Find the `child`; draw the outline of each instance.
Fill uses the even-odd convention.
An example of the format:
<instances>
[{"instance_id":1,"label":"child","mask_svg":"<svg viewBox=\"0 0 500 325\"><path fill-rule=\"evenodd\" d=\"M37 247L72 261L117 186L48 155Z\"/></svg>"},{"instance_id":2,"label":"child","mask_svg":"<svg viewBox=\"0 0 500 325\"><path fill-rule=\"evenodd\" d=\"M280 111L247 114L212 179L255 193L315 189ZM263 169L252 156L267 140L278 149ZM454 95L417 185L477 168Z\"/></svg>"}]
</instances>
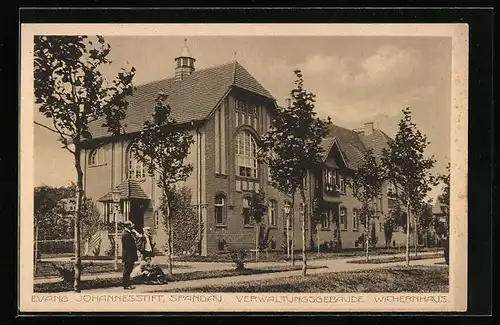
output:
<instances>
[{"instance_id":1,"label":"child","mask_svg":"<svg viewBox=\"0 0 500 325\"><path fill-rule=\"evenodd\" d=\"M147 257L142 260L140 265L134 269L135 273L134 274L137 280L145 284L165 284L167 283L165 275L162 269L157 265L153 263L151 257Z\"/></svg>"}]
</instances>

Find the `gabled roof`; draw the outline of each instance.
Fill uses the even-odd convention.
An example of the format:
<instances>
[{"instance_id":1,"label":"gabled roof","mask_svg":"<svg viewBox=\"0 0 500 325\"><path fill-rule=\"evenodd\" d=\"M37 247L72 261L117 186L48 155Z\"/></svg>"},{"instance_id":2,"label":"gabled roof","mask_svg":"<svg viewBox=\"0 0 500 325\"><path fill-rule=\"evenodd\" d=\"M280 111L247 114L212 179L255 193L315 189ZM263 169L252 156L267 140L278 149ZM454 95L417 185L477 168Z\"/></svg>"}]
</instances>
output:
<instances>
[{"instance_id":1,"label":"gabled roof","mask_svg":"<svg viewBox=\"0 0 500 325\"><path fill-rule=\"evenodd\" d=\"M323 139L320 145L325 151L322 158L326 159L334 143L337 143L339 148L348 168L356 171L363 162L364 154L368 148L372 148L377 163L379 163L382 156L382 150L388 146L388 143L393 140L382 131L377 129L374 129L372 134L366 136L363 131L350 130L333 124L330 127L329 137Z\"/></svg>"},{"instance_id":2,"label":"gabled roof","mask_svg":"<svg viewBox=\"0 0 500 325\"><path fill-rule=\"evenodd\" d=\"M165 79L138 86L128 100L129 104L126 116L121 122L127 133L139 132L142 128L144 122L151 117L154 110L156 96L161 92L165 93L168 97L167 101L172 110L172 117L179 123L183 123L206 119L215 107L226 94L231 87L239 87L275 101L271 94L239 63L235 61L226 64L195 71L183 80L177 81L173 78ZM90 123L89 128L94 139L110 136L106 128L102 127L104 119Z\"/></svg>"},{"instance_id":3,"label":"gabled roof","mask_svg":"<svg viewBox=\"0 0 500 325\"><path fill-rule=\"evenodd\" d=\"M337 138L335 137L327 137L329 138L325 138L321 141L320 146L324 150L321 154L321 157L324 163L326 161L333 147L336 145L340 152L340 155L343 161L343 164L346 165L347 163L346 158L344 154L340 149L340 145ZM333 167L338 167L337 163L335 161Z\"/></svg>"},{"instance_id":4,"label":"gabled roof","mask_svg":"<svg viewBox=\"0 0 500 325\"><path fill-rule=\"evenodd\" d=\"M330 129L329 136L335 138L339 145L339 148L345 159L347 167L351 169L355 170L359 167L362 162L364 152L366 149L363 143L360 139L358 135L355 131L343 128L339 126L331 124Z\"/></svg>"},{"instance_id":5,"label":"gabled roof","mask_svg":"<svg viewBox=\"0 0 500 325\"><path fill-rule=\"evenodd\" d=\"M129 179L116 186L120 193L120 199L125 200L136 199L151 200L148 196L144 191L141 186L139 182L134 180ZM101 202L112 201L112 192L111 191L97 201Z\"/></svg>"}]
</instances>

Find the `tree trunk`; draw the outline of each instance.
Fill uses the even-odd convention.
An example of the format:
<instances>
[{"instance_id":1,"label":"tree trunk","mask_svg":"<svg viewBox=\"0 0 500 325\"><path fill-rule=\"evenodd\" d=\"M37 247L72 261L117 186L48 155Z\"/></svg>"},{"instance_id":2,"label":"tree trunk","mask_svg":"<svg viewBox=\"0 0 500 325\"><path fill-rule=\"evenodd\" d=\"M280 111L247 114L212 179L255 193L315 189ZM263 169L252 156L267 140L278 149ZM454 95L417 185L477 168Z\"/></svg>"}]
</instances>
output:
<instances>
[{"instance_id":1,"label":"tree trunk","mask_svg":"<svg viewBox=\"0 0 500 325\"><path fill-rule=\"evenodd\" d=\"M287 258L289 258L291 257L290 246L290 234L289 230L290 226L290 214L286 214L286 244L287 254Z\"/></svg>"},{"instance_id":2,"label":"tree trunk","mask_svg":"<svg viewBox=\"0 0 500 325\"><path fill-rule=\"evenodd\" d=\"M341 235L340 220L340 216L338 206L337 207L337 212L335 220L335 224L337 228L337 242L339 246L340 249L341 247Z\"/></svg>"},{"instance_id":3,"label":"tree trunk","mask_svg":"<svg viewBox=\"0 0 500 325\"><path fill-rule=\"evenodd\" d=\"M290 247L292 264L294 267L295 263L294 255L295 239L294 233L295 227L294 228L295 213L295 208L294 210L295 204L295 191L293 191L292 195L291 214L291 249Z\"/></svg>"},{"instance_id":4,"label":"tree trunk","mask_svg":"<svg viewBox=\"0 0 500 325\"><path fill-rule=\"evenodd\" d=\"M75 166L77 173L76 205L75 207L74 226L74 291L78 293L81 291L80 285L81 275L81 246L80 239L81 235L80 230L81 209L83 193L83 174L81 166L80 155L80 146L77 142L75 145Z\"/></svg>"},{"instance_id":5,"label":"tree trunk","mask_svg":"<svg viewBox=\"0 0 500 325\"><path fill-rule=\"evenodd\" d=\"M365 261L368 262L369 260L369 230L370 232L369 218L368 214L366 214L365 219L365 244L366 248L365 255Z\"/></svg>"},{"instance_id":6,"label":"tree trunk","mask_svg":"<svg viewBox=\"0 0 500 325\"><path fill-rule=\"evenodd\" d=\"M301 186L300 192L301 190L302 204L302 211L303 213L301 217L302 219L302 263L303 261L302 268L302 275L306 277L307 269L307 261L306 240L306 213L307 213L306 209L306 205L305 203L306 201L304 189Z\"/></svg>"},{"instance_id":7,"label":"tree trunk","mask_svg":"<svg viewBox=\"0 0 500 325\"><path fill-rule=\"evenodd\" d=\"M256 230L255 247L256 251L255 252L256 255L255 256L256 261L260 260L259 259L259 247L260 223L258 222L256 222Z\"/></svg>"},{"instance_id":8,"label":"tree trunk","mask_svg":"<svg viewBox=\"0 0 500 325\"><path fill-rule=\"evenodd\" d=\"M173 247L172 236L173 234L172 230L172 226L171 213L170 213L168 197L167 184L165 183L162 185L164 186L163 193L165 200L164 212L165 212L167 236L168 258L168 275L172 276L173 274Z\"/></svg>"},{"instance_id":9,"label":"tree trunk","mask_svg":"<svg viewBox=\"0 0 500 325\"><path fill-rule=\"evenodd\" d=\"M317 237L317 255L319 258L320 254L320 227L317 223L316 227Z\"/></svg>"},{"instance_id":10,"label":"tree trunk","mask_svg":"<svg viewBox=\"0 0 500 325\"><path fill-rule=\"evenodd\" d=\"M407 222L406 241L406 265L409 266L410 266L410 250L409 246L410 238L410 223L411 217L410 202L408 198L407 203Z\"/></svg>"},{"instance_id":11,"label":"tree trunk","mask_svg":"<svg viewBox=\"0 0 500 325\"><path fill-rule=\"evenodd\" d=\"M416 214L415 216L415 231L414 235L415 241L414 246L415 256L419 255L418 254L418 218Z\"/></svg>"},{"instance_id":12,"label":"tree trunk","mask_svg":"<svg viewBox=\"0 0 500 325\"><path fill-rule=\"evenodd\" d=\"M169 274L172 275L173 273L173 265L174 247L173 242L174 238L173 225L171 216L169 213L169 223L170 233L168 238L169 242L169 253L170 251L169 258Z\"/></svg>"}]
</instances>

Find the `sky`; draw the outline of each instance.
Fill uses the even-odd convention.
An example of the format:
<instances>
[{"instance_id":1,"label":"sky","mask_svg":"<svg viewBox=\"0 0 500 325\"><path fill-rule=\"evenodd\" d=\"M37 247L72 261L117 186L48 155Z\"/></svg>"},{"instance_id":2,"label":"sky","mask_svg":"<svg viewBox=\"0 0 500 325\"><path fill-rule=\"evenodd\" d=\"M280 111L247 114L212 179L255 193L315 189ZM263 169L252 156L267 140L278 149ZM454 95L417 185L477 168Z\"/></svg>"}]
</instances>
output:
<instances>
[{"instance_id":1,"label":"sky","mask_svg":"<svg viewBox=\"0 0 500 325\"><path fill-rule=\"evenodd\" d=\"M376 127L393 137L397 129L397 123L402 118L401 110L408 106L412 108L414 122L430 143L426 152L426 156L434 156L437 161L432 173L444 173L450 157L451 61L451 38L446 37L326 36L195 36L186 36L190 51L196 59L195 68L201 69L237 60L283 105L293 86L294 76L293 71L297 68L303 71L305 89L316 94L315 108L320 117L330 116L333 123L350 129L363 127L364 122L374 122ZM103 74L112 79L121 68L132 66L136 68L135 85L172 77L174 73L174 58L179 55L184 44L184 37L172 36L145 36L123 37L104 37L111 46L110 59L113 63L103 68ZM56 135L40 127L35 127L35 187L42 184L57 186L66 185L75 179L72 157L57 141ZM50 125L50 121L35 110L35 121ZM434 189L429 196L435 198L440 190Z\"/></svg>"}]
</instances>

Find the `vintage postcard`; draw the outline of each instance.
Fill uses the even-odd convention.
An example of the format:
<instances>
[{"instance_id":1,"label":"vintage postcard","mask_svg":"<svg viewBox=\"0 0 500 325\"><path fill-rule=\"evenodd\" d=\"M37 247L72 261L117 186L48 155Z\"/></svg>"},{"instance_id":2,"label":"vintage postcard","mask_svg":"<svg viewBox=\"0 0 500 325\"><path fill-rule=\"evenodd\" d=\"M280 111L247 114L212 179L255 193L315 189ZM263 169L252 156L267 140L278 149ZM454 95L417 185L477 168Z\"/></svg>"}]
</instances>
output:
<instances>
[{"instance_id":1,"label":"vintage postcard","mask_svg":"<svg viewBox=\"0 0 500 325\"><path fill-rule=\"evenodd\" d=\"M365 311L390 312L465 311L467 307L467 232L468 24L22 24L21 29L21 93L19 307L21 312L195 312L326 312Z\"/></svg>"}]
</instances>

